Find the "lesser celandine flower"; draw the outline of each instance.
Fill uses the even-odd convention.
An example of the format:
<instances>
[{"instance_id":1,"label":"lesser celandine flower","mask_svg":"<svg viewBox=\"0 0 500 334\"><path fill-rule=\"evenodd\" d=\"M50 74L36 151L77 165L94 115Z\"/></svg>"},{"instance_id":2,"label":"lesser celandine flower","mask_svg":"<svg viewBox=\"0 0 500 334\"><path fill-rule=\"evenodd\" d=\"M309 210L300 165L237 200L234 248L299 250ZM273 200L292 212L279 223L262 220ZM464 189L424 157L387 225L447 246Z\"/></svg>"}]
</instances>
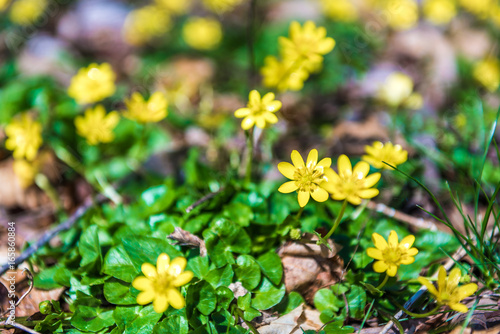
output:
<instances>
[{"instance_id":1,"label":"lesser celandine flower","mask_svg":"<svg viewBox=\"0 0 500 334\"><path fill-rule=\"evenodd\" d=\"M6 9L10 2L10 0L0 0L0 12Z\"/></svg>"},{"instance_id":2,"label":"lesser celandine flower","mask_svg":"<svg viewBox=\"0 0 500 334\"><path fill-rule=\"evenodd\" d=\"M408 156L408 152L401 147L401 145L394 145L390 142L384 143L377 141L370 146L365 146L365 150L367 154L362 156L362 160L366 161L372 166L379 169L390 169L392 168L382 162L385 162L396 167L406 161Z\"/></svg>"},{"instance_id":3,"label":"lesser celandine flower","mask_svg":"<svg viewBox=\"0 0 500 334\"><path fill-rule=\"evenodd\" d=\"M480 83L487 89L491 92L493 92L497 90L500 83L500 62L495 58L488 58L482 60L474 65L473 74L474 78Z\"/></svg>"},{"instance_id":4,"label":"lesser celandine flower","mask_svg":"<svg viewBox=\"0 0 500 334\"><path fill-rule=\"evenodd\" d=\"M436 25L440 25L450 23L451 19L455 17L457 13L456 5L454 0L425 0L423 3L423 11L425 18Z\"/></svg>"},{"instance_id":5,"label":"lesser celandine flower","mask_svg":"<svg viewBox=\"0 0 500 334\"><path fill-rule=\"evenodd\" d=\"M333 200L347 200L350 204L359 205L363 199L369 199L375 197L379 193L378 189L372 188L379 180L382 174L376 173L367 176L371 166L366 162L362 161L358 162L353 169L350 160L346 155L341 155L337 160L338 173L331 169L325 170L325 175L329 182L324 185L324 187L332 196Z\"/></svg>"},{"instance_id":6,"label":"lesser celandine flower","mask_svg":"<svg viewBox=\"0 0 500 334\"><path fill-rule=\"evenodd\" d=\"M272 93L268 93L262 97L258 91L252 90L249 95L249 101L246 108L241 108L235 111L234 115L238 118L243 118L241 125L241 127L245 130L251 129L254 125L260 128L265 128L267 124L273 124L277 123L278 119L274 112L278 111L282 105L281 101L275 100L275 95Z\"/></svg>"},{"instance_id":7,"label":"lesser celandine flower","mask_svg":"<svg viewBox=\"0 0 500 334\"><path fill-rule=\"evenodd\" d=\"M76 75L72 79L68 91L68 95L76 100L77 104L84 104L97 102L114 94L116 88L114 83L116 76L109 63L104 63L100 64L92 63L88 67L80 69Z\"/></svg>"},{"instance_id":8,"label":"lesser celandine flower","mask_svg":"<svg viewBox=\"0 0 500 334\"><path fill-rule=\"evenodd\" d=\"M316 27L315 23L311 21L307 21L302 27L298 21L294 21L290 24L289 31L289 38L281 36L279 38L280 49L283 59L294 62L304 62L304 66L310 71L317 69L323 60L323 56L333 50L335 43L334 39L326 36L327 33L325 27Z\"/></svg>"},{"instance_id":9,"label":"lesser celandine flower","mask_svg":"<svg viewBox=\"0 0 500 334\"><path fill-rule=\"evenodd\" d=\"M182 309L185 305L185 299L177 288L186 284L194 277L192 271L184 271L187 262L184 257L178 257L171 261L167 254L163 253L158 256L157 260L156 267L149 263L144 263L141 267L141 271L146 276L136 277L131 285L138 290L142 291L137 297L137 304L144 305L153 302L153 307L156 313L162 313L166 311L170 305L176 309Z\"/></svg>"},{"instance_id":10,"label":"lesser celandine flower","mask_svg":"<svg viewBox=\"0 0 500 334\"><path fill-rule=\"evenodd\" d=\"M44 11L47 6L47 0L17 0L12 3L9 15L11 22L21 25L28 25L32 24L41 17Z\"/></svg>"},{"instance_id":11,"label":"lesser celandine flower","mask_svg":"<svg viewBox=\"0 0 500 334\"><path fill-rule=\"evenodd\" d=\"M182 33L185 41L188 45L195 49L202 50L211 50L217 47L220 43L222 39L222 30L221 25L218 20L210 18L194 17L190 17L184 25Z\"/></svg>"},{"instance_id":12,"label":"lesser celandine flower","mask_svg":"<svg viewBox=\"0 0 500 334\"><path fill-rule=\"evenodd\" d=\"M413 109L419 109L422 105L422 99L419 93L413 93L413 87L414 85L412 79L408 76L400 72L394 72L387 77L383 85L382 85L377 93L380 100L392 107L396 107L404 105Z\"/></svg>"},{"instance_id":13,"label":"lesser celandine flower","mask_svg":"<svg viewBox=\"0 0 500 334\"><path fill-rule=\"evenodd\" d=\"M447 305L453 310L459 312L466 313L468 310L467 306L459 302L460 301L474 294L477 290L478 286L474 283L471 283L458 287L461 277L461 272L459 268L454 268L448 277L446 275L446 271L444 266L440 266L438 273L437 289L427 278L419 277L418 280L422 285L426 286L429 291L435 298L439 306L440 305Z\"/></svg>"},{"instance_id":14,"label":"lesser celandine flower","mask_svg":"<svg viewBox=\"0 0 500 334\"><path fill-rule=\"evenodd\" d=\"M418 6L415 0L389 0L384 2L384 15L387 20L387 24L392 28L396 30L404 30L412 28L416 24L418 20Z\"/></svg>"},{"instance_id":15,"label":"lesser celandine flower","mask_svg":"<svg viewBox=\"0 0 500 334\"><path fill-rule=\"evenodd\" d=\"M134 120L140 123L158 122L164 119L168 114L168 109L167 111L168 103L164 94L160 92L155 92L150 96L149 100L145 100L143 96L138 92L134 92L130 98L125 100L125 102L127 109L123 114L124 117Z\"/></svg>"},{"instance_id":16,"label":"lesser celandine flower","mask_svg":"<svg viewBox=\"0 0 500 334\"><path fill-rule=\"evenodd\" d=\"M242 0L203 0L203 5L208 9L216 13L221 14L231 10L242 2Z\"/></svg>"},{"instance_id":17,"label":"lesser celandine flower","mask_svg":"<svg viewBox=\"0 0 500 334\"><path fill-rule=\"evenodd\" d=\"M130 44L139 46L144 44L155 38L163 35L171 28L171 19L167 10L158 5L149 5L144 7L131 11L126 18L124 27L123 28L123 35L126 42Z\"/></svg>"},{"instance_id":18,"label":"lesser celandine flower","mask_svg":"<svg viewBox=\"0 0 500 334\"><path fill-rule=\"evenodd\" d=\"M173 14L178 15L185 14L190 8L192 4L192 0L181 0L183 1L175 0L155 0L156 4L161 7L167 10Z\"/></svg>"},{"instance_id":19,"label":"lesser celandine flower","mask_svg":"<svg viewBox=\"0 0 500 334\"><path fill-rule=\"evenodd\" d=\"M375 248L371 247L367 249L367 255L377 261L373 265L374 271L380 273L386 272L388 276L392 277L396 276L398 269L400 265L410 264L415 261L414 256L418 254L418 250L412 246L415 240L414 235L408 235L399 242L397 233L393 230L390 232L387 242L379 233L373 233L372 238Z\"/></svg>"},{"instance_id":20,"label":"lesser celandine flower","mask_svg":"<svg viewBox=\"0 0 500 334\"><path fill-rule=\"evenodd\" d=\"M465 9L481 18L483 18L487 17L491 4L497 0L459 0L460 5Z\"/></svg>"},{"instance_id":21,"label":"lesser celandine flower","mask_svg":"<svg viewBox=\"0 0 500 334\"><path fill-rule=\"evenodd\" d=\"M93 108L86 109L84 116L77 116L75 119L75 124L78 134L86 139L89 145L96 145L99 143L106 143L111 142L114 138L113 130L119 122L119 114L114 111L106 114L105 108L101 105L98 105Z\"/></svg>"},{"instance_id":22,"label":"lesser celandine flower","mask_svg":"<svg viewBox=\"0 0 500 334\"><path fill-rule=\"evenodd\" d=\"M279 162L278 167L279 171L286 177L291 180L281 185L278 190L282 193L290 193L296 191L298 192L298 202L300 207L304 207L308 202L311 196L318 202L323 202L327 200L329 196L328 192L324 188L329 181L326 176L326 172L331 169L330 167L332 162L330 158L325 158L318 162L318 153L316 149L310 151L305 164L299 152L295 150L291 152L291 157L293 165L287 162Z\"/></svg>"},{"instance_id":23,"label":"lesser celandine flower","mask_svg":"<svg viewBox=\"0 0 500 334\"><path fill-rule=\"evenodd\" d=\"M309 77L309 73L304 68L301 64L290 60L280 61L275 56L267 56L264 61L264 67L262 67L260 71L263 77L263 86L271 88L275 88L280 91L284 91L288 90L297 91L302 89L305 81Z\"/></svg>"},{"instance_id":24,"label":"lesser celandine flower","mask_svg":"<svg viewBox=\"0 0 500 334\"><path fill-rule=\"evenodd\" d=\"M15 118L6 126L5 131L7 138L5 145L6 149L13 151L13 157L16 159L25 159L32 162L37 156L38 150L42 143L42 139L41 135L42 131L42 127L40 123L33 120L31 116L26 113L24 113Z\"/></svg>"},{"instance_id":25,"label":"lesser celandine flower","mask_svg":"<svg viewBox=\"0 0 500 334\"><path fill-rule=\"evenodd\" d=\"M352 0L321 0L321 4L323 8L325 15L332 19L336 21L347 22L351 22L355 21L358 17L358 12Z\"/></svg>"}]
</instances>

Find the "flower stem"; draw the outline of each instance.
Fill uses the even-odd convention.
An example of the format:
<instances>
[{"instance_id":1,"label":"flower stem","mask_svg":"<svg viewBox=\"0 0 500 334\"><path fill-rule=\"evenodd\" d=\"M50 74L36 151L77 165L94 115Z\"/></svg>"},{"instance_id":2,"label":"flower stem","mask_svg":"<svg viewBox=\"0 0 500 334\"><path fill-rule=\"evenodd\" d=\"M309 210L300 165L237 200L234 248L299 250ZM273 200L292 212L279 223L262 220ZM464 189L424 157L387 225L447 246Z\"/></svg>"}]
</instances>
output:
<instances>
[{"instance_id":1,"label":"flower stem","mask_svg":"<svg viewBox=\"0 0 500 334\"><path fill-rule=\"evenodd\" d=\"M246 170L245 183L247 184L251 182L252 170L252 165L254 146L253 140L254 138L254 128L252 128L246 133L248 133L247 142L247 163Z\"/></svg>"},{"instance_id":2,"label":"flower stem","mask_svg":"<svg viewBox=\"0 0 500 334\"><path fill-rule=\"evenodd\" d=\"M343 203L339 213L336 220L335 221L333 226L329 232L328 233L323 239L325 240L329 238L335 231L339 225L344 215L346 207L347 207L347 198Z\"/></svg>"},{"instance_id":3,"label":"flower stem","mask_svg":"<svg viewBox=\"0 0 500 334\"><path fill-rule=\"evenodd\" d=\"M381 284L377 286L376 289L380 290L381 289L384 287L388 280L389 277L386 273L384 280L380 283Z\"/></svg>"},{"instance_id":4,"label":"flower stem","mask_svg":"<svg viewBox=\"0 0 500 334\"><path fill-rule=\"evenodd\" d=\"M408 310L403 306L401 305L392 298L389 296L387 297L399 308L404 312L410 316L416 318L425 318L432 315L436 313L442 305L438 303L435 308L428 312L422 314L414 313Z\"/></svg>"},{"instance_id":5,"label":"flower stem","mask_svg":"<svg viewBox=\"0 0 500 334\"><path fill-rule=\"evenodd\" d=\"M296 220L299 220L303 212L305 207L301 207L295 217Z\"/></svg>"}]
</instances>

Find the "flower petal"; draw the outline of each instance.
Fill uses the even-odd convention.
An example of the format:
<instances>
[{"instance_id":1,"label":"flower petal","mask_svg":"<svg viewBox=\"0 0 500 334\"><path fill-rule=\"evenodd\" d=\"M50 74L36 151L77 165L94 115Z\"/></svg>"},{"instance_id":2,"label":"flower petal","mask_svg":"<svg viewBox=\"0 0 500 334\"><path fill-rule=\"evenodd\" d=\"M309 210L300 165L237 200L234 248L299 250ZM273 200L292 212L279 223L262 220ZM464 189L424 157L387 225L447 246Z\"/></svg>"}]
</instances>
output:
<instances>
[{"instance_id":1,"label":"flower petal","mask_svg":"<svg viewBox=\"0 0 500 334\"><path fill-rule=\"evenodd\" d=\"M265 118L261 115L255 117L255 125L259 128L264 129L266 126L266 122Z\"/></svg>"},{"instance_id":2,"label":"flower petal","mask_svg":"<svg viewBox=\"0 0 500 334\"><path fill-rule=\"evenodd\" d=\"M327 200L329 197L329 195L327 191L320 187L317 188L317 189L311 192L311 195L315 201L319 202L323 202Z\"/></svg>"},{"instance_id":3,"label":"flower petal","mask_svg":"<svg viewBox=\"0 0 500 334\"><path fill-rule=\"evenodd\" d=\"M310 197L310 193L305 191L299 191L298 194L298 202L300 207L305 207L305 206L308 202Z\"/></svg>"},{"instance_id":4,"label":"flower petal","mask_svg":"<svg viewBox=\"0 0 500 334\"><path fill-rule=\"evenodd\" d=\"M132 283L132 286L136 289L142 291L153 291L153 285L151 280L146 277L142 276L135 278Z\"/></svg>"},{"instance_id":5,"label":"flower petal","mask_svg":"<svg viewBox=\"0 0 500 334\"><path fill-rule=\"evenodd\" d=\"M253 116L249 115L244 118L241 124L241 126L243 130L247 130L253 127L255 123L255 120Z\"/></svg>"},{"instance_id":6,"label":"flower petal","mask_svg":"<svg viewBox=\"0 0 500 334\"><path fill-rule=\"evenodd\" d=\"M166 292L168 301L173 308L179 309L183 308L185 305L185 300L181 293L176 289L168 289Z\"/></svg>"},{"instance_id":7,"label":"flower petal","mask_svg":"<svg viewBox=\"0 0 500 334\"><path fill-rule=\"evenodd\" d=\"M166 311L167 310L169 305L168 302L167 296L163 294L157 294L153 302L153 307L154 311L158 313L162 313Z\"/></svg>"},{"instance_id":8,"label":"flower petal","mask_svg":"<svg viewBox=\"0 0 500 334\"><path fill-rule=\"evenodd\" d=\"M379 194L379 190L378 189L370 188L371 189L366 189L358 190L356 193L358 196L364 199L369 199L374 197L378 195Z\"/></svg>"},{"instance_id":9,"label":"flower petal","mask_svg":"<svg viewBox=\"0 0 500 334\"><path fill-rule=\"evenodd\" d=\"M234 113L234 116L238 118L240 118L248 116L250 113L251 115L251 110L248 108L239 108L241 109L237 109Z\"/></svg>"},{"instance_id":10,"label":"flower petal","mask_svg":"<svg viewBox=\"0 0 500 334\"><path fill-rule=\"evenodd\" d=\"M372 240L376 248L380 250L380 251L384 251L388 246L387 242L381 235L377 233L373 233L372 236Z\"/></svg>"},{"instance_id":11,"label":"flower petal","mask_svg":"<svg viewBox=\"0 0 500 334\"><path fill-rule=\"evenodd\" d=\"M192 280L193 276L193 273L190 271L184 271L172 280L172 284L177 287L182 286L188 283Z\"/></svg>"},{"instance_id":12,"label":"flower petal","mask_svg":"<svg viewBox=\"0 0 500 334\"><path fill-rule=\"evenodd\" d=\"M294 175L297 169L291 164L287 162L280 162L277 167L278 167L278 169L283 175L289 179L294 180Z\"/></svg>"},{"instance_id":13,"label":"flower petal","mask_svg":"<svg viewBox=\"0 0 500 334\"><path fill-rule=\"evenodd\" d=\"M254 106L258 106L261 102L261 98L260 93L256 90L252 90L249 94L249 105Z\"/></svg>"},{"instance_id":14,"label":"flower petal","mask_svg":"<svg viewBox=\"0 0 500 334\"><path fill-rule=\"evenodd\" d=\"M381 175L380 173L375 173L366 177L363 184L365 188L370 188L374 186L380 179Z\"/></svg>"},{"instance_id":15,"label":"flower petal","mask_svg":"<svg viewBox=\"0 0 500 334\"><path fill-rule=\"evenodd\" d=\"M400 261L400 264L404 264L407 265L413 263L414 263L415 259L414 257L410 256L405 256L407 257L403 257Z\"/></svg>"},{"instance_id":16,"label":"flower petal","mask_svg":"<svg viewBox=\"0 0 500 334\"><path fill-rule=\"evenodd\" d=\"M170 259L168 255L165 253L163 253L159 255L157 259L157 271L159 275L166 273L169 268L170 263Z\"/></svg>"},{"instance_id":17,"label":"flower petal","mask_svg":"<svg viewBox=\"0 0 500 334\"><path fill-rule=\"evenodd\" d=\"M399 243L398 242L398 237L397 233L393 230L391 230L388 239L388 243L389 247L393 248L393 249L397 248Z\"/></svg>"},{"instance_id":18,"label":"flower petal","mask_svg":"<svg viewBox=\"0 0 500 334\"><path fill-rule=\"evenodd\" d=\"M273 113L281 109L282 105L281 101L273 101L271 102L266 104L266 110Z\"/></svg>"},{"instance_id":19,"label":"flower petal","mask_svg":"<svg viewBox=\"0 0 500 334\"><path fill-rule=\"evenodd\" d=\"M459 303L451 303L447 305L452 309L452 310L463 313L467 313L468 311L468 309L466 305Z\"/></svg>"},{"instance_id":20,"label":"flower petal","mask_svg":"<svg viewBox=\"0 0 500 334\"><path fill-rule=\"evenodd\" d=\"M392 277L396 276L398 268L399 267L394 264L389 264L389 267L386 273L387 273L388 276Z\"/></svg>"},{"instance_id":21,"label":"flower petal","mask_svg":"<svg viewBox=\"0 0 500 334\"><path fill-rule=\"evenodd\" d=\"M157 275L156 267L149 263L143 263L141 267L141 270L146 277L151 278L155 278Z\"/></svg>"},{"instance_id":22,"label":"flower petal","mask_svg":"<svg viewBox=\"0 0 500 334\"><path fill-rule=\"evenodd\" d=\"M440 266L438 270L438 291L445 291L446 283L446 271L444 267L445 266Z\"/></svg>"},{"instance_id":23,"label":"flower petal","mask_svg":"<svg viewBox=\"0 0 500 334\"><path fill-rule=\"evenodd\" d=\"M378 273L382 273L386 271L388 268L389 267L387 263L383 261L376 261L373 265L373 270Z\"/></svg>"},{"instance_id":24,"label":"flower petal","mask_svg":"<svg viewBox=\"0 0 500 334\"><path fill-rule=\"evenodd\" d=\"M303 167L305 166L303 158L297 150L293 150L291 154L292 163L296 168Z\"/></svg>"},{"instance_id":25,"label":"flower petal","mask_svg":"<svg viewBox=\"0 0 500 334\"><path fill-rule=\"evenodd\" d=\"M186 258L185 258L181 256L175 258L170 265L167 272L168 272L169 275L176 276L180 275L186 266L187 262Z\"/></svg>"},{"instance_id":26,"label":"flower petal","mask_svg":"<svg viewBox=\"0 0 500 334\"><path fill-rule=\"evenodd\" d=\"M356 177L359 180L364 179L368 173L370 169L370 165L366 162L364 161L360 161L355 165L353 169L353 173Z\"/></svg>"},{"instance_id":27,"label":"flower petal","mask_svg":"<svg viewBox=\"0 0 500 334\"><path fill-rule=\"evenodd\" d=\"M314 166L312 165L316 165L318 161L318 152L316 149L312 149L309 153L307 159L306 165L308 168Z\"/></svg>"},{"instance_id":28,"label":"flower petal","mask_svg":"<svg viewBox=\"0 0 500 334\"><path fill-rule=\"evenodd\" d=\"M271 124L274 124L278 122L278 117L274 114L270 112L266 112L268 113L264 113L262 116L265 120L267 122Z\"/></svg>"},{"instance_id":29,"label":"flower petal","mask_svg":"<svg viewBox=\"0 0 500 334\"><path fill-rule=\"evenodd\" d=\"M332 162L331 158L323 158L322 160L318 162L317 166L319 166L325 168L325 169L330 168L330 167L332 163Z\"/></svg>"},{"instance_id":30,"label":"flower petal","mask_svg":"<svg viewBox=\"0 0 500 334\"><path fill-rule=\"evenodd\" d=\"M412 248L411 248L405 253L409 256L414 256L418 254L418 249L414 247Z\"/></svg>"},{"instance_id":31,"label":"flower petal","mask_svg":"<svg viewBox=\"0 0 500 334\"><path fill-rule=\"evenodd\" d=\"M368 256L376 260L383 260L383 256L382 252L379 249L371 247L366 250Z\"/></svg>"},{"instance_id":32,"label":"flower petal","mask_svg":"<svg viewBox=\"0 0 500 334\"><path fill-rule=\"evenodd\" d=\"M155 297L155 294L153 290L149 290L144 292L139 293L136 300L139 305L145 305L152 302Z\"/></svg>"},{"instance_id":33,"label":"flower petal","mask_svg":"<svg viewBox=\"0 0 500 334\"><path fill-rule=\"evenodd\" d=\"M348 195L346 199L347 199L348 202L354 205L360 205L362 201L360 197L354 194L349 194L351 195Z\"/></svg>"},{"instance_id":34,"label":"flower petal","mask_svg":"<svg viewBox=\"0 0 500 334\"><path fill-rule=\"evenodd\" d=\"M399 247L406 248L406 249L410 249L410 248L413 244L415 240L415 236L411 235L407 235L409 236L404 237L399 244Z\"/></svg>"},{"instance_id":35,"label":"flower petal","mask_svg":"<svg viewBox=\"0 0 500 334\"><path fill-rule=\"evenodd\" d=\"M456 290L456 294L457 298L459 301L474 294L477 290L478 288L477 284L473 283L470 283L460 287Z\"/></svg>"},{"instance_id":36,"label":"flower petal","mask_svg":"<svg viewBox=\"0 0 500 334\"><path fill-rule=\"evenodd\" d=\"M453 269L452 269L448 277L447 281L447 285L448 289L452 289L458 286L461 276L461 272L459 268L455 268Z\"/></svg>"},{"instance_id":37,"label":"flower petal","mask_svg":"<svg viewBox=\"0 0 500 334\"><path fill-rule=\"evenodd\" d=\"M296 191L298 188L295 181L288 181L280 186L278 190L279 192L284 193L290 193Z\"/></svg>"},{"instance_id":38,"label":"flower petal","mask_svg":"<svg viewBox=\"0 0 500 334\"><path fill-rule=\"evenodd\" d=\"M433 295L436 297L438 296L438 292L436 288L427 278L423 277L419 277L417 278L418 282L427 287L428 291Z\"/></svg>"},{"instance_id":39,"label":"flower petal","mask_svg":"<svg viewBox=\"0 0 500 334\"><path fill-rule=\"evenodd\" d=\"M349 159L346 155L341 155L338 159L337 163L339 176L342 178L346 178L351 176L352 174L352 167L351 163Z\"/></svg>"}]
</instances>

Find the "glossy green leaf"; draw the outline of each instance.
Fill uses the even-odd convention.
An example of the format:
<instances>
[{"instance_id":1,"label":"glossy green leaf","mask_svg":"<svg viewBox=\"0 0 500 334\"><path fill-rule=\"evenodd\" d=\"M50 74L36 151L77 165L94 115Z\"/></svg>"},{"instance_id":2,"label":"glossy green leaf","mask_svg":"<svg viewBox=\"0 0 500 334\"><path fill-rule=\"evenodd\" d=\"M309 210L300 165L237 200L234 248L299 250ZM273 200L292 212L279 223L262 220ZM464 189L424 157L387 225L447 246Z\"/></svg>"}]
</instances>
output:
<instances>
[{"instance_id":1,"label":"glossy green leaf","mask_svg":"<svg viewBox=\"0 0 500 334\"><path fill-rule=\"evenodd\" d=\"M275 252L271 250L257 258L257 261L261 268L263 273L270 281L276 285L280 284L283 274L283 268L280 257Z\"/></svg>"},{"instance_id":2,"label":"glossy green leaf","mask_svg":"<svg viewBox=\"0 0 500 334\"><path fill-rule=\"evenodd\" d=\"M238 279L247 290L252 290L257 287L260 282L261 278L261 271L260 267L256 261L252 256L248 255L240 255L237 259L235 269L234 271Z\"/></svg>"},{"instance_id":3,"label":"glossy green leaf","mask_svg":"<svg viewBox=\"0 0 500 334\"><path fill-rule=\"evenodd\" d=\"M285 285L282 283L278 285L274 285L271 281L266 278L263 278L261 284L253 291L254 297L252 300L252 306L259 310L265 310L270 308L278 304L282 299L285 295L286 292Z\"/></svg>"},{"instance_id":4,"label":"glossy green leaf","mask_svg":"<svg viewBox=\"0 0 500 334\"><path fill-rule=\"evenodd\" d=\"M132 295L130 291L131 283L125 282L119 279L111 278L104 283L104 296L108 302L113 304L120 305L130 305L137 304L136 298Z\"/></svg>"},{"instance_id":5,"label":"glossy green leaf","mask_svg":"<svg viewBox=\"0 0 500 334\"><path fill-rule=\"evenodd\" d=\"M107 253L105 257L102 271L106 274L117 278L123 281L127 282L131 282L140 272L136 267L130 258L123 245L118 245L118 246L111 248Z\"/></svg>"}]
</instances>

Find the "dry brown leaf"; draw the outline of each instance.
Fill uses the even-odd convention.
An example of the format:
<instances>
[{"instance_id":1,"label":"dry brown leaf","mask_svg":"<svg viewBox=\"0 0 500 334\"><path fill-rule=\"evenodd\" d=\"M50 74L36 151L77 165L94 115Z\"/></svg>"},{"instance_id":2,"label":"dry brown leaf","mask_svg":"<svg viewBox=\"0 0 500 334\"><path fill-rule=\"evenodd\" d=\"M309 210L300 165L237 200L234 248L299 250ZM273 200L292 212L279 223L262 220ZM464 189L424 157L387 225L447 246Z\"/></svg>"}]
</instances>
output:
<instances>
[{"instance_id":1,"label":"dry brown leaf","mask_svg":"<svg viewBox=\"0 0 500 334\"><path fill-rule=\"evenodd\" d=\"M295 334L302 333L306 330L319 330L323 325L319 318L319 311L310 309L303 304L289 313L273 321L269 324L258 328L258 332L262 334Z\"/></svg>"}]
</instances>

